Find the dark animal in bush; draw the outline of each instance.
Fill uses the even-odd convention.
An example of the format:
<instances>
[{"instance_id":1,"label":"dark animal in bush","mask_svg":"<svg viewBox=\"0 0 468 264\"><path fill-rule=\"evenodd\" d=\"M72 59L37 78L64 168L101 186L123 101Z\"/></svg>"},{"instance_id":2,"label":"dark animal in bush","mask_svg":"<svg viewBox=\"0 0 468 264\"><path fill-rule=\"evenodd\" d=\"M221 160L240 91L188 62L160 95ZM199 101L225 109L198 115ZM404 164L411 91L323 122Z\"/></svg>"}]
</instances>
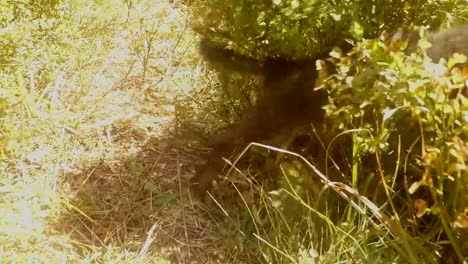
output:
<instances>
[{"instance_id":1,"label":"dark animal in bush","mask_svg":"<svg viewBox=\"0 0 468 264\"><path fill-rule=\"evenodd\" d=\"M222 133L211 142L212 151L207 155L205 164L197 168L195 177L191 180L193 192L198 194L203 193L222 170L223 164L221 158L230 155L236 146L254 141L260 141L270 138L275 135L283 133L285 129L290 129L311 123L317 125L323 121L324 113L322 108L328 101L327 91L315 89L318 72L316 66L316 59L326 59L329 54L322 54L315 58L300 60L290 60L282 58L268 58L262 61L243 56L236 55L233 51L203 39L200 45L200 51L204 59L224 70L229 70L260 75L263 77L264 94L258 101L232 129ZM435 61L442 57L447 58L456 52L468 54L468 26L461 26L444 31L430 34L429 39L433 45L428 51L428 55ZM409 39L408 51L415 51L419 37L416 32L402 31L391 36L392 41L399 39Z\"/></svg>"},{"instance_id":2,"label":"dark animal in bush","mask_svg":"<svg viewBox=\"0 0 468 264\"><path fill-rule=\"evenodd\" d=\"M222 46L203 40L200 46L200 50L204 59L216 65L221 69L260 75L263 79L264 94L257 102L233 128L219 135L211 144L212 150L208 155L206 163L197 169L196 175L192 180L192 188L197 193L203 192L220 172L223 166L221 157L229 155L239 144L268 139L275 135L283 133L285 129L289 129L309 123L320 123L325 115L322 107L327 101L327 92L314 89L317 77L316 60L312 59L291 61L283 58L269 58L264 61L260 61L250 58L236 55L232 50L227 50Z\"/></svg>"}]
</instances>

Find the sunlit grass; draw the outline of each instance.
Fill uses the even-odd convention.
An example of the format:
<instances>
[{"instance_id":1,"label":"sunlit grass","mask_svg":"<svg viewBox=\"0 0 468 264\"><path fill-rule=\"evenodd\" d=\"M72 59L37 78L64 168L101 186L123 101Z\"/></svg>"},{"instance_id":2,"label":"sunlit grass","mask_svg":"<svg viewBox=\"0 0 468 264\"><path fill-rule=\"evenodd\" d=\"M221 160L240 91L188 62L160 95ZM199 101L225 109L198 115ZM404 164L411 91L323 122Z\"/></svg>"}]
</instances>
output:
<instances>
[{"instance_id":1,"label":"sunlit grass","mask_svg":"<svg viewBox=\"0 0 468 264\"><path fill-rule=\"evenodd\" d=\"M136 157L151 138L162 136L174 118L173 100L181 91L188 92L194 83L192 71L196 63L194 36L187 28L187 6L147 1L135 2L130 13L124 4L104 1L98 3L68 1L63 5L69 17L55 19L62 25L54 34L62 43L38 46L37 51L15 59L25 65L8 64L17 74L8 69L3 72L1 85L4 111L2 121L2 152L0 196L0 260L4 263L155 263L166 263L152 248L159 242L153 240L161 228L157 223L151 234L147 234L158 220L150 220L147 205L131 200L143 198L134 194L139 190L127 190L119 184L113 187L113 181L126 176L129 181L141 182L142 174L137 173L139 166ZM147 222L132 227L129 238L114 238L115 229L126 228L128 219L140 217L146 215ZM144 66L137 50L146 48L150 54L150 63ZM45 65L40 72L28 69L27 63L35 60L37 65ZM149 48L145 42L150 27L154 28L153 42ZM104 210L110 200L126 199L124 203L116 202L111 210ZM108 235L100 238L93 226L103 227ZM105 170L115 174L119 170L123 177L105 177ZM106 221L119 218L122 222L106 225ZM7 34L14 34L15 23L11 25ZM147 67L145 79L143 77L143 67ZM21 26L29 26L25 21Z\"/></svg>"}]
</instances>

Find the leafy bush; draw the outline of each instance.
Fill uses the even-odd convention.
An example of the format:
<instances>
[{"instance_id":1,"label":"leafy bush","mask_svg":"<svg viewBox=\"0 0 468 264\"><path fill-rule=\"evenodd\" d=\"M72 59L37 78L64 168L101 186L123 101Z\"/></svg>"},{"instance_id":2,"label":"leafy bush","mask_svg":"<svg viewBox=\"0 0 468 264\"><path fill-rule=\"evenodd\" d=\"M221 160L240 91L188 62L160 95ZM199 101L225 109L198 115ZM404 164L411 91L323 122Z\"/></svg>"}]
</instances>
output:
<instances>
[{"instance_id":1,"label":"leafy bush","mask_svg":"<svg viewBox=\"0 0 468 264\"><path fill-rule=\"evenodd\" d=\"M462 1L419 1L415 2L401 1L299 1L295 0L261 1L249 1L239 0L226 2L219 0L210 0L197 2L194 18L194 28L204 36L228 43L241 52L247 52L255 57L274 56L282 56L288 58L313 57L328 51L331 47L344 45L346 38L375 38L385 29L394 29L402 26L431 25L435 29L450 18L452 20L459 13L467 12L463 7ZM354 30L355 22L362 26L362 32ZM446 12L452 12L453 17Z\"/></svg>"},{"instance_id":2,"label":"leafy bush","mask_svg":"<svg viewBox=\"0 0 468 264\"><path fill-rule=\"evenodd\" d=\"M429 58L422 56L424 48L409 57L405 56L398 50L392 50L379 40L367 40L359 43L347 57L336 54L338 72L324 82L331 93L331 102L327 107L327 115L340 129L354 131L352 139L355 158L352 183L361 183L372 177L380 177L381 192L385 193L388 200L386 211L398 218L402 225L413 236L423 237L433 243L435 252L442 238L449 241L459 259L462 260L463 230L466 226L466 212L467 190L466 179L468 171L466 167L468 145L467 102L463 72L459 65L467 62L465 55L455 55L447 61L442 61L438 64L431 62ZM355 184L364 194L368 191Z\"/></svg>"},{"instance_id":3,"label":"leafy bush","mask_svg":"<svg viewBox=\"0 0 468 264\"><path fill-rule=\"evenodd\" d=\"M327 56L332 47L349 47L351 43L362 38L376 38L384 29L391 30L402 26L429 25L433 29L462 20L468 13L462 1L420 1L416 2L396 1L297 1L290 0L280 1L229 1L209 0L195 2L192 20L193 27L201 36L224 44L239 54L250 56L261 61L267 57L279 57L290 59L314 58ZM245 107L254 102L259 93L258 83L250 77L234 75L230 72L220 71L220 78L222 85L208 88L217 90L209 92L216 95L217 106L213 107L227 114L206 120L206 126L222 127L238 119Z\"/></svg>"},{"instance_id":4,"label":"leafy bush","mask_svg":"<svg viewBox=\"0 0 468 264\"><path fill-rule=\"evenodd\" d=\"M458 64L466 63L465 58L456 56L440 64L431 62L424 54L424 40L417 54L406 56L400 51L376 39L383 29L394 29L401 26L425 25L435 29L463 20L468 14L463 1L421 1L412 3L401 1L359 1L313 2L287 1L260 2L232 1L228 3L213 0L200 2L194 28L204 37L225 43L239 53L258 58L281 56L287 58L313 57L348 39L355 47L347 54L333 51L334 63L323 63L338 71L325 79L322 88L330 91L330 103L325 107L327 112L327 134L322 142L313 141L315 145L324 144L324 153L319 154L307 152L307 145L290 146L323 168L327 177L347 184L371 201L356 199L339 188L324 188L308 164L289 159L267 159L263 171L255 170L254 158L250 158L249 170L244 173L257 176L250 181L255 182L259 176L273 174L278 181L277 190L267 193L269 187L252 185L261 202L241 192L253 225L241 230L256 234L258 249L267 262L308 262L333 263L346 259L386 263L390 261L405 263L434 263L446 260L452 263L460 262L467 249L466 239L467 163L468 136L466 98L463 88L465 77ZM248 94L252 87L250 80L221 73L223 86L228 93L220 96L220 104L232 114L232 106L242 102L241 96L228 96L236 89ZM370 201L378 205L377 212L389 217L385 220L369 213L376 208ZM280 165L280 172L270 172L275 163ZM310 138L315 138L314 131L309 131ZM380 224L375 224L376 218L380 220Z\"/></svg>"}]
</instances>

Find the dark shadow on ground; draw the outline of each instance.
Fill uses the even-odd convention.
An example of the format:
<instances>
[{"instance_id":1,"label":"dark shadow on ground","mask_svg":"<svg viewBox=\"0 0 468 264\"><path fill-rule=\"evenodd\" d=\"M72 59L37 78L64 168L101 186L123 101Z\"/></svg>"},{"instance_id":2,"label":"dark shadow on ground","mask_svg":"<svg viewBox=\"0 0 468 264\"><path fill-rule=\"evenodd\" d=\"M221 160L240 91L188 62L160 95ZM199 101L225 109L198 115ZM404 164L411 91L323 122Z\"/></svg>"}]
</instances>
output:
<instances>
[{"instance_id":1,"label":"dark shadow on ground","mask_svg":"<svg viewBox=\"0 0 468 264\"><path fill-rule=\"evenodd\" d=\"M66 175L67 182L75 196L70 202L69 210L63 214L60 224L62 231L78 241L88 245L100 246L104 245L123 246L129 250L140 251L148 235L148 231L155 225L154 240L149 251L157 252L167 257L174 263L211 263L225 259L223 248L230 247L233 243L222 244L223 234L219 234L219 230L225 230L227 236L238 229L216 204L213 200L205 197L203 202L192 199L188 191L188 181L194 174L195 166L203 161L200 157L203 151L189 145L195 139L183 138L176 134L173 128L168 128L164 135L144 141L139 139L140 133L136 131L126 131L125 144L140 144L140 151L133 155L127 156L119 160L102 160L96 164L80 169L78 173ZM224 189L219 195L232 200L227 202L231 207L231 212L238 210L245 211L233 188Z\"/></svg>"}]
</instances>

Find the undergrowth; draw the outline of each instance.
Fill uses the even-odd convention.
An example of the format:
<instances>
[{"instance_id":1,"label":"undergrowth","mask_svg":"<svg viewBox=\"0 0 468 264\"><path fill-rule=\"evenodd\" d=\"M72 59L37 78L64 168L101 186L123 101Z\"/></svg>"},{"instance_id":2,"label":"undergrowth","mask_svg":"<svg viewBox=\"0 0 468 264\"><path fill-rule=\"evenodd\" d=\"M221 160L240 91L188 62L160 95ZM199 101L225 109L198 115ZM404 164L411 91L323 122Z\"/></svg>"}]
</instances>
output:
<instances>
[{"instance_id":1,"label":"undergrowth","mask_svg":"<svg viewBox=\"0 0 468 264\"><path fill-rule=\"evenodd\" d=\"M334 58L322 64L322 88L330 92L330 102L325 108L327 112L325 127L307 127L295 130L291 135L259 144L255 143L227 158L223 177L213 187L204 202L221 210L216 217L227 217L228 229L238 229L238 234L220 232L221 238L244 257L242 262L234 252L227 262L305 263L391 263L458 263L466 261L467 244L466 219L466 151L467 147L466 108L466 56L455 55L447 61L432 62L423 53L429 44L421 40L418 52L410 56L403 55L404 46L395 47L378 39L374 26L353 18L376 2L357 3L367 8L356 9L334 6L331 13L306 8L306 4L287 1L270 5L260 2L246 8L244 1L235 1L225 5L214 0L200 3L198 12L204 15L196 18L196 31L206 38L222 44L238 53L262 60L277 56L289 58L303 58L304 54L315 54L340 42L327 46L328 37L342 36L352 43L353 49L347 53L336 50L330 54ZM211 135L213 126L227 127L238 119L237 113L255 103L256 90L264 87L250 77L215 68L221 81L210 86L220 93L214 102L222 116L202 114L205 132ZM431 25L432 29L465 22L467 14L462 2L450 3L433 2L429 5L417 7L421 2L412 6L392 6L392 12L408 15L402 20L392 20L384 10L374 12L372 23L377 23L380 29L391 29L400 26ZM448 10L432 17L423 15L434 10ZM290 18L292 8L296 16L305 15L302 19ZM319 33L312 29L319 26L329 29ZM314 4L327 8L327 3L318 1ZM323 16L310 16L314 10ZM297 29L302 27L309 27L311 32ZM362 40L363 36L371 36L373 40ZM416 9L421 15L411 16ZM338 19L333 12L341 13ZM327 23L335 25L330 30Z\"/></svg>"},{"instance_id":2,"label":"undergrowth","mask_svg":"<svg viewBox=\"0 0 468 264\"><path fill-rule=\"evenodd\" d=\"M315 5L276 3L285 11L278 17L267 9L260 17L244 15L257 13L260 4L237 18L234 13L244 2L227 3L214 12L201 16L207 2L126 0L122 1L0 1L0 263L208 263L435 263L442 259L456 263L466 257L467 120L466 97L459 90L465 77L457 64L467 58L459 57L437 64L428 61L423 50L409 57L377 40L356 42L351 54L334 53L337 74L327 77L323 84L331 94L325 133L321 129L306 127L266 144L253 143L237 158L230 159L236 169L227 165L225 180L217 183L203 201L193 201L186 191L186 183L192 176L213 134L238 120L259 95L259 80L242 76L217 75L198 59L198 37L191 29L225 41L225 32L232 32L233 48L258 57L274 54L307 56L335 41L325 38L320 43L311 41L324 35L311 20L300 23L302 10L310 15L319 10L324 27L335 32L342 30L343 26L331 27L344 9L343 25L355 27L346 37L359 37L359 22L365 21L366 36L375 36L381 29L378 20L353 21L356 2L314 10ZM435 10L451 10L456 17L443 12L432 20L409 7L406 19L415 24L447 25L459 18L461 8L453 1L442 6L430 5L421 13L430 15ZM200 28L200 18L227 30L206 32L207 27ZM257 24L250 24L248 35L236 28L254 19ZM382 12L380 17L403 23L392 13ZM311 24L315 25L305 36L301 30ZM351 83L353 95L351 102L349 95ZM286 22L287 30L278 26ZM227 9L232 16L221 14Z\"/></svg>"}]
</instances>

